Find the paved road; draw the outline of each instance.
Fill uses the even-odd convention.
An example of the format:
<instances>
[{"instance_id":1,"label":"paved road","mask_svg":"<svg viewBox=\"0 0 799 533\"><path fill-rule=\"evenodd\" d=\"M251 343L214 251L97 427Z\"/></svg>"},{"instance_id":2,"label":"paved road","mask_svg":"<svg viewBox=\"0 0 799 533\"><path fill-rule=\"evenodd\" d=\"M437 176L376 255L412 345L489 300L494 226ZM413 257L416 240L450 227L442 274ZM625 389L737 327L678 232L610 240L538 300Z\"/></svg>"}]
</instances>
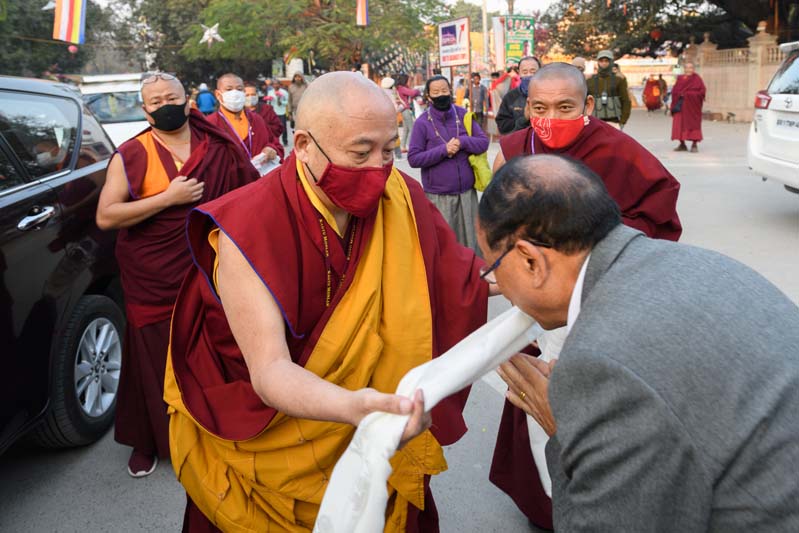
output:
<instances>
[{"instance_id":1,"label":"paved road","mask_svg":"<svg viewBox=\"0 0 799 533\"><path fill-rule=\"evenodd\" d=\"M757 270L781 288L790 298L799 303L799 195L789 194L777 183L764 182L747 170L745 157L746 125L704 123L707 141L700 145L700 154L672 153L673 143L669 141L670 121L662 116L635 111L627 131L658 156L682 183L679 210L685 230L682 241L724 252ZM181 523L184 498L169 465L163 465L149 478L134 480L124 473L128 450L115 445L110 434L95 445L76 450L58 451L31 450L20 444L0 458L0 531L33 532L178 531ZM487 481L502 401L502 386L494 374L475 384L465 413L471 431L446 453L451 469L434 480L443 533L529 531L526 520L517 512L511 501ZM509 305L499 297L490 303L492 317ZM404 170L409 170L404 160L397 165ZM498 148L493 144L491 157Z\"/></svg>"}]
</instances>

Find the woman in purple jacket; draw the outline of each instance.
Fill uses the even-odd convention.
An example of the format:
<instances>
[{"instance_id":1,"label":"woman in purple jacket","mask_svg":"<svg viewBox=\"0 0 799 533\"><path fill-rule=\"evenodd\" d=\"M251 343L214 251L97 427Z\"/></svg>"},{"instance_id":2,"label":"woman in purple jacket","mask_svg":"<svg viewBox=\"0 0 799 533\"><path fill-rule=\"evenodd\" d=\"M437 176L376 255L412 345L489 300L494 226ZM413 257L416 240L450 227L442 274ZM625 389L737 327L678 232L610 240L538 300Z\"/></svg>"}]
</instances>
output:
<instances>
[{"instance_id":1,"label":"woman in purple jacket","mask_svg":"<svg viewBox=\"0 0 799 533\"><path fill-rule=\"evenodd\" d=\"M432 104L414 123L408 154L408 160L411 167L422 169L422 185L429 200L434 203L456 234L458 241L465 246L478 251L474 226L478 206L474 174L468 160L469 154L479 154L488 150L489 140L476 121L472 122L472 136L466 133L463 121L466 109L453 105L451 87L448 80L442 76L434 76L426 82L424 97Z\"/></svg>"}]
</instances>

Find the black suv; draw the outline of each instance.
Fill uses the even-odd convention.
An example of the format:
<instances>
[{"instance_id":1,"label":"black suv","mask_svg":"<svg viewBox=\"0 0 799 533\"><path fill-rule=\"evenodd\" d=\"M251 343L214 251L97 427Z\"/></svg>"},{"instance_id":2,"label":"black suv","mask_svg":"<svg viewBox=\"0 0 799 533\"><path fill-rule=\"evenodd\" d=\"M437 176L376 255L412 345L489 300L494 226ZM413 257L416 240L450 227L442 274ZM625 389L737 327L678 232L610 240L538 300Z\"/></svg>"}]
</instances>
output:
<instances>
[{"instance_id":1,"label":"black suv","mask_svg":"<svg viewBox=\"0 0 799 533\"><path fill-rule=\"evenodd\" d=\"M0 453L26 432L42 445L56 447L89 444L104 434L113 422L125 324L114 252L115 233L99 231L94 221L98 198L105 179L106 165L115 148L78 93L67 85L44 81L0 76L0 357L4 378L0 393Z\"/></svg>"}]
</instances>

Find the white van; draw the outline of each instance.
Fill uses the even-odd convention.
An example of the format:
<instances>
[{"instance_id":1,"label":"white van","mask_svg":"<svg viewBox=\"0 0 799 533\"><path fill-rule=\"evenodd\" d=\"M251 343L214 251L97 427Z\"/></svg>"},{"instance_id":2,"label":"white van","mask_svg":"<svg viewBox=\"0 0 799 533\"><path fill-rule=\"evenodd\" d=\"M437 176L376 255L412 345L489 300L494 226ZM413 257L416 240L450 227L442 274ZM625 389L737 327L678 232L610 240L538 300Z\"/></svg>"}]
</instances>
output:
<instances>
[{"instance_id":1,"label":"white van","mask_svg":"<svg viewBox=\"0 0 799 533\"><path fill-rule=\"evenodd\" d=\"M799 41L780 45L781 50L785 53L785 58L766 89L757 93L755 99L755 113L750 130L748 144L748 162L751 169L765 178L781 182L790 192L799 193Z\"/></svg>"},{"instance_id":2,"label":"white van","mask_svg":"<svg viewBox=\"0 0 799 533\"><path fill-rule=\"evenodd\" d=\"M140 90L142 74L137 72L130 74L100 75L92 75L80 76L79 87L84 101L99 121L116 146L136 135L149 126L142 108Z\"/></svg>"}]
</instances>

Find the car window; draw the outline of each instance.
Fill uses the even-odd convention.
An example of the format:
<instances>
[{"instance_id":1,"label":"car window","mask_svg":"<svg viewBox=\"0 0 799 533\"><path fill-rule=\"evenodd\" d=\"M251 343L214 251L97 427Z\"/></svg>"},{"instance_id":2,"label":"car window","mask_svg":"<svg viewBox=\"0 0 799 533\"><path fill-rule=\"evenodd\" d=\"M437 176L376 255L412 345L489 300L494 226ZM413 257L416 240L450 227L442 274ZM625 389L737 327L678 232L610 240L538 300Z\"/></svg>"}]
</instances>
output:
<instances>
[{"instance_id":1,"label":"car window","mask_svg":"<svg viewBox=\"0 0 799 533\"><path fill-rule=\"evenodd\" d=\"M799 94L799 50L795 50L787 55L771 82L768 89L769 94Z\"/></svg>"},{"instance_id":2,"label":"car window","mask_svg":"<svg viewBox=\"0 0 799 533\"><path fill-rule=\"evenodd\" d=\"M88 109L89 108L84 106L83 115L81 144L76 168L81 168L109 158L114 151L113 145L102 127Z\"/></svg>"},{"instance_id":3,"label":"car window","mask_svg":"<svg viewBox=\"0 0 799 533\"><path fill-rule=\"evenodd\" d=\"M79 110L76 103L66 98L18 93L0 92L0 133L25 167L32 178L38 178L68 168L74 150L77 133Z\"/></svg>"},{"instance_id":4,"label":"car window","mask_svg":"<svg viewBox=\"0 0 799 533\"><path fill-rule=\"evenodd\" d=\"M132 91L130 92L120 92L89 94L84 95L83 99L100 122L105 124L114 123L143 121L146 120L142 107L142 103L139 91Z\"/></svg>"},{"instance_id":5,"label":"car window","mask_svg":"<svg viewBox=\"0 0 799 533\"><path fill-rule=\"evenodd\" d=\"M23 179L15 167L3 151L0 151L0 192L15 187L24 183Z\"/></svg>"}]
</instances>

